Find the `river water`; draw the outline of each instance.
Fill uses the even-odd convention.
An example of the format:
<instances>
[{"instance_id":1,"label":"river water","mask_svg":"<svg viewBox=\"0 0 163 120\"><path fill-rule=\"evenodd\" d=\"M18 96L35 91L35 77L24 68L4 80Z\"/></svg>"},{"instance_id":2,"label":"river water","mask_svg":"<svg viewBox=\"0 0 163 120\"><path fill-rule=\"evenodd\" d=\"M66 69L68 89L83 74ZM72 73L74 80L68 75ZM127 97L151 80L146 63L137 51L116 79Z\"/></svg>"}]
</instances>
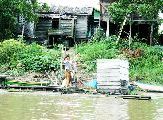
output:
<instances>
[{"instance_id":1,"label":"river water","mask_svg":"<svg viewBox=\"0 0 163 120\"><path fill-rule=\"evenodd\" d=\"M0 120L163 120L163 94L156 94L150 93L152 100L129 100L120 98L116 98L112 96L107 97L103 95L98 95L76 94L66 94L62 95L59 93L45 92L21 93L1 92L0 90Z\"/></svg>"}]
</instances>

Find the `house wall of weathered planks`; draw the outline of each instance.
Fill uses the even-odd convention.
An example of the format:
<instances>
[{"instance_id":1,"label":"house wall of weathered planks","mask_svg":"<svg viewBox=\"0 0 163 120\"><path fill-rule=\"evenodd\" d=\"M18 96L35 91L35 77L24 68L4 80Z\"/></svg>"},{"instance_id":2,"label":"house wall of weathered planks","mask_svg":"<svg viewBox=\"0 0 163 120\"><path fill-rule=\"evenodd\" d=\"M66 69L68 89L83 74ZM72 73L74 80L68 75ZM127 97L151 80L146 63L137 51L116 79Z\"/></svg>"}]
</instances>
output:
<instances>
[{"instance_id":1,"label":"house wall of weathered planks","mask_svg":"<svg viewBox=\"0 0 163 120\"><path fill-rule=\"evenodd\" d=\"M47 40L49 41L53 36L53 39L55 35L60 36L65 39L66 38L77 39L77 41L88 40L86 39L90 38L92 34L93 36L94 28L94 16L91 14L86 14L68 15L58 16L55 14L49 13L41 13L40 16L39 22L37 23L35 31L35 36L42 39Z\"/></svg>"},{"instance_id":2,"label":"house wall of weathered planks","mask_svg":"<svg viewBox=\"0 0 163 120\"><path fill-rule=\"evenodd\" d=\"M52 19L42 18L41 17L39 21L36 25L35 34L36 37L44 38L42 39L47 39L47 33L49 29L52 29Z\"/></svg>"},{"instance_id":3,"label":"house wall of weathered planks","mask_svg":"<svg viewBox=\"0 0 163 120\"><path fill-rule=\"evenodd\" d=\"M74 35L74 19L73 18L71 19L60 19L60 23L59 27L60 25L59 29L63 31L64 35L71 37L75 36Z\"/></svg>"},{"instance_id":4,"label":"house wall of weathered planks","mask_svg":"<svg viewBox=\"0 0 163 120\"><path fill-rule=\"evenodd\" d=\"M88 28L88 16L86 15L79 15L78 14L76 23L75 28L75 35L77 39L82 39L87 38Z\"/></svg>"},{"instance_id":5,"label":"house wall of weathered planks","mask_svg":"<svg viewBox=\"0 0 163 120\"><path fill-rule=\"evenodd\" d=\"M37 24L36 27L35 34L38 38L39 37L47 38L47 34L48 30L52 29L56 29L60 30L64 32L64 36L65 35L73 37L74 25L74 19L59 19L59 23L58 24L59 28L53 28L53 22L55 18L54 19L50 18L46 19L48 18L41 18Z\"/></svg>"}]
</instances>

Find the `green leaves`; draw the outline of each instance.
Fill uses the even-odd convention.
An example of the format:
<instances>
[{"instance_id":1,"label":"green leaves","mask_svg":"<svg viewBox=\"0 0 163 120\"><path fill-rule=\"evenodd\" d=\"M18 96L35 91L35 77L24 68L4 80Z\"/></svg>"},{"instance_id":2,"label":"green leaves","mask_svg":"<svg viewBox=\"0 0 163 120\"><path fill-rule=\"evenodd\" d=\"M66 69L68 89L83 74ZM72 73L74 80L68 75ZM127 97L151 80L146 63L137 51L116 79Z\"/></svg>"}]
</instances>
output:
<instances>
[{"instance_id":1,"label":"green leaves","mask_svg":"<svg viewBox=\"0 0 163 120\"><path fill-rule=\"evenodd\" d=\"M34 43L30 45L26 45L25 43L11 39L12 40L7 40L0 43L0 66L5 65L9 65L8 70L14 70L18 69L21 71L41 71L48 70L53 67L53 68L57 69L59 68L60 56L59 50L49 50L35 43Z\"/></svg>"},{"instance_id":2,"label":"green leaves","mask_svg":"<svg viewBox=\"0 0 163 120\"><path fill-rule=\"evenodd\" d=\"M89 72L96 72L96 59L107 59L118 58L122 57L122 59L128 59L130 63L130 71L129 69L130 75L130 80L141 80L145 82L161 84L163 84L163 62L161 61L163 57L163 48L162 48L158 46L149 46L145 43L137 42L135 41L140 41L135 38L131 41L133 41L130 46L130 50L128 47L128 41L124 40L122 40L117 46L116 41L117 37L113 36L112 36L108 38L101 37L101 40L99 36L98 38L99 32L96 37L95 36L94 41L87 43L79 45L78 48L77 52L79 53L81 57L80 61L84 64L83 68L85 69ZM136 51L137 49L137 53L136 55Z\"/></svg>"},{"instance_id":3,"label":"green leaves","mask_svg":"<svg viewBox=\"0 0 163 120\"><path fill-rule=\"evenodd\" d=\"M115 2L110 5L108 9L109 9L109 14L110 12L111 17L115 22L120 23L125 19L123 18L129 14L137 14L141 16L145 19L151 20L152 19L156 19L158 14L158 11L162 9L163 9L162 7L163 5L163 1L161 0L119 0Z\"/></svg>"},{"instance_id":4,"label":"green leaves","mask_svg":"<svg viewBox=\"0 0 163 120\"><path fill-rule=\"evenodd\" d=\"M115 37L111 37L107 39L103 37L101 37L101 41L97 36L100 34L98 32L96 36L92 42L79 45L77 51L81 56L81 62L85 62L83 63L87 65L86 66L87 71L95 71L96 69L96 59L108 59L115 58L118 54L118 50L115 46L116 44Z\"/></svg>"},{"instance_id":5,"label":"green leaves","mask_svg":"<svg viewBox=\"0 0 163 120\"><path fill-rule=\"evenodd\" d=\"M0 3L0 24L1 22L0 27L0 39L8 39L14 37L15 31L17 30L18 20L18 16L22 16L28 21L35 21L37 18L35 11L35 10L39 8L39 6L37 2L38 1L32 2L29 1L31 0L1 0Z\"/></svg>"}]
</instances>

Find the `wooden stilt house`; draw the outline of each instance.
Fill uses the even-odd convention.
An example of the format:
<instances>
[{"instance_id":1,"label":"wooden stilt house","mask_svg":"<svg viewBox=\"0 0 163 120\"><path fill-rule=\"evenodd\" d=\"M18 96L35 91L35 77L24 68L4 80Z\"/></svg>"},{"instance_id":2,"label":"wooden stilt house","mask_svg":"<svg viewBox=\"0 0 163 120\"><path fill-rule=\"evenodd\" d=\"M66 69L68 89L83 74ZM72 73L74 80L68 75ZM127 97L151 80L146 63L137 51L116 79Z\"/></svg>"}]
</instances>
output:
<instances>
[{"instance_id":1,"label":"wooden stilt house","mask_svg":"<svg viewBox=\"0 0 163 120\"><path fill-rule=\"evenodd\" d=\"M92 29L93 27L93 8L87 7L80 8L76 7L77 8L68 7L64 7L60 6L60 7L53 6L49 12L40 12L39 15L39 20L36 26L35 32L35 36L37 37L39 41L43 42L47 41L48 46L49 45L53 45L57 43L63 43L67 45L68 46L72 45L75 42L77 42L81 40L87 40L93 33Z\"/></svg>"}]
</instances>

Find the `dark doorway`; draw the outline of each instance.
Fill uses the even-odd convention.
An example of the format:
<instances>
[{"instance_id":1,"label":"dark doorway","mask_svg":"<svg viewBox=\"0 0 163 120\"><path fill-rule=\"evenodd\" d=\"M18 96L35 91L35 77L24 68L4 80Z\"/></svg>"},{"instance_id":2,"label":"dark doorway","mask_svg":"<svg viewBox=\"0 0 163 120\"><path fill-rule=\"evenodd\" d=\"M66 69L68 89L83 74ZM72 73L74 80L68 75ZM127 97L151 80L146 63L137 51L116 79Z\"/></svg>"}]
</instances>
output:
<instances>
[{"instance_id":1,"label":"dark doorway","mask_svg":"<svg viewBox=\"0 0 163 120\"><path fill-rule=\"evenodd\" d=\"M163 45L163 35L162 33L159 37L159 44L162 45Z\"/></svg>"},{"instance_id":2,"label":"dark doorway","mask_svg":"<svg viewBox=\"0 0 163 120\"><path fill-rule=\"evenodd\" d=\"M52 28L55 29L59 29L59 18L55 19L53 19L52 22Z\"/></svg>"},{"instance_id":3,"label":"dark doorway","mask_svg":"<svg viewBox=\"0 0 163 120\"><path fill-rule=\"evenodd\" d=\"M56 44L61 44L62 42L62 36L60 35L52 35L50 36L49 37L49 46L54 46Z\"/></svg>"}]
</instances>

